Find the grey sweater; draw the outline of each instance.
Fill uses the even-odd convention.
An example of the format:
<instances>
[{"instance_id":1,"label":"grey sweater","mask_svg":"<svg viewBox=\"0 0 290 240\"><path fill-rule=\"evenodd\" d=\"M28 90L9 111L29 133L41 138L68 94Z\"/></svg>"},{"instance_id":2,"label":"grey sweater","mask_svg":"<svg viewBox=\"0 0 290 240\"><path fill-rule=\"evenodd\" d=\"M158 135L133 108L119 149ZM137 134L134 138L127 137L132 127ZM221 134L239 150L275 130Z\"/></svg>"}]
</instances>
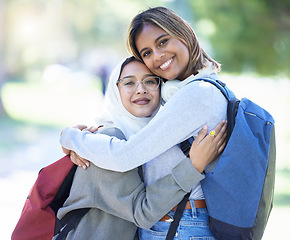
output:
<instances>
[{"instance_id":1,"label":"grey sweater","mask_svg":"<svg viewBox=\"0 0 290 240\"><path fill-rule=\"evenodd\" d=\"M203 178L195 169L187 158L183 155L183 159L178 165L172 169L172 173L158 180L149 186L145 187L138 174L137 168L126 172L116 172L99 168L92 164L86 171L81 168L77 169L69 197L62 208L58 212L57 216L61 218L67 213L75 209L88 207L92 208L82 219L76 229L69 233L68 239L84 239L88 240L92 239L105 240L111 239L128 240L133 239L136 233L137 227L149 228L174 207L193 186ZM100 132L105 134L122 138L122 134L119 130L102 128Z\"/></svg>"}]
</instances>

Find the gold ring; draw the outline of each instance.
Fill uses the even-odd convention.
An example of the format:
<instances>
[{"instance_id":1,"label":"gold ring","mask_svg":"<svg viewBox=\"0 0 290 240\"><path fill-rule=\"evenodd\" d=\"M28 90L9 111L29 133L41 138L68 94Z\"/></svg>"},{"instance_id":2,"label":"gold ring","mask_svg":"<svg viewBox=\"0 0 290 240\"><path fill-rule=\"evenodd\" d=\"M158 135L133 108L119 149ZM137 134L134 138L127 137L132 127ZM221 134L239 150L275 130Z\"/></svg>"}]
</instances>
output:
<instances>
[{"instance_id":1,"label":"gold ring","mask_svg":"<svg viewBox=\"0 0 290 240\"><path fill-rule=\"evenodd\" d=\"M209 132L209 135L214 137L215 135L215 131L213 130Z\"/></svg>"}]
</instances>

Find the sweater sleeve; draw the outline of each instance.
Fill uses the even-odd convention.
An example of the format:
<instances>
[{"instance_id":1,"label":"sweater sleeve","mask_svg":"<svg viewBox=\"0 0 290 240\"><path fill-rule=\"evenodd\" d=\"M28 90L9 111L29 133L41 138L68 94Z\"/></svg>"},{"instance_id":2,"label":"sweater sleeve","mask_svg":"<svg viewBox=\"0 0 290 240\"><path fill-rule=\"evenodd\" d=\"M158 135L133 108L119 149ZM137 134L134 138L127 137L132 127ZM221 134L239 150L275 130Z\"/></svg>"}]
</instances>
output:
<instances>
[{"instance_id":1,"label":"sweater sleeve","mask_svg":"<svg viewBox=\"0 0 290 240\"><path fill-rule=\"evenodd\" d=\"M209 83L203 82L193 82L180 89L165 105L149 124L136 134L131 136L127 141L99 134L92 134L88 132L83 132L74 128L65 128L59 142L66 148L76 151L81 156L91 161L98 166L107 169L124 172L142 165L158 156L177 144L191 136L196 135L204 125L208 126L211 131L221 120L226 119L226 113L227 101L219 90L214 86Z\"/></svg>"},{"instance_id":2,"label":"sweater sleeve","mask_svg":"<svg viewBox=\"0 0 290 240\"><path fill-rule=\"evenodd\" d=\"M122 203L122 206L125 211L117 211L112 213L120 217L135 223L138 227L145 228L150 228L175 206L180 202L186 193L190 192L195 185L205 177L198 172L197 172L188 159L183 159L176 167L172 169L172 173L164 177L159 179L152 184L144 188L144 184L141 182L135 193L133 193L134 198L128 202L130 206L127 207L133 211L129 212L126 209L126 202ZM126 197L121 199L126 201Z\"/></svg>"},{"instance_id":3,"label":"sweater sleeve","mask_svg":"<svg viewBox=\"0 0 290 240\"><path fill-rule=\"evenodd\" d=\"M186 193L190 192L192 188L196 183L204 178L203 174L198 173L186 157L176 167L172 169L172 174L167 175L159 179L149 186L145 187L138 174L137 168L123 173L110 171L93 166L85 170L79 168L75 177L73 185L71 189L69 197L58 213L60 219L67 213L75 209L87 207L100 210L111 215L115 216L134 223L137 226L143 228L149 228L155 224L159 220L176 205L180 202Z\"/></svg>"}]
</instances>

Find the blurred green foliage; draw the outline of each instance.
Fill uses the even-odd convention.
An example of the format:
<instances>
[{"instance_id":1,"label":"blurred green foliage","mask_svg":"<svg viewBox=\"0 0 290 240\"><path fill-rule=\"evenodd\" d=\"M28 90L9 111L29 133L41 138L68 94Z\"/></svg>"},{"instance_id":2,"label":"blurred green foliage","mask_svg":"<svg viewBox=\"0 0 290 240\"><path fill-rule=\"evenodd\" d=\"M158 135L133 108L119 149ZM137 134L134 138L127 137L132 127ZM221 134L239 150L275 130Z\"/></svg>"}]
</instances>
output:
<instances>
[{"instance_id":1,"label":"blurred green foliage","mask_svg":"<svg viewBox=\"0 0 290 240\"><path fill-rule=\"evenodd\" d=\"M229 0L212 1L207 0L190 2L195 16L195 20L199 22L203 20L210 20L210 25L200 25L199 32L208 31L202 27L211 27L212 29L207 36L210 40L211 45L214 50L215 58L222 63L224 70L232 72L255 72L266 75L274 75L278 73L284 73L290 75L289 67L290 63L290 1L286 0L253 0L249 1Z\"/></svg>"},{"instance_id":2,"label":"blurred green foliage","mask_svg":"<svg viewBox=\"0 0 290 240\"><path fill-rule=\"evenodd\" d=\"M52 0L48 1L42 0L0 0L3 6L2 15L2 42L1 40L3 52L0 57L3 62L6 75L9 79L31 80L33 78L38 78L45 66L55 63L70 64L80 69L80 62L85 54L99 47L112 49L120 54L126 54L125 45L126 32L131 19L141 10L146 9L150 6L162 5L167 6L178 12L181 16L188 19L200 37L207 40L211 50L211 55L223 64L223 70L231 72L255 72L271 75L282 72L289 74L290 56L290 48L289 44L290 34L290 2L286 0L275 1L271 0L253 0L249 1L229 0L212 1L208 0L185 0L181 1L143 0L74 0L66 1Z\"/></svg>"}]
</instances>

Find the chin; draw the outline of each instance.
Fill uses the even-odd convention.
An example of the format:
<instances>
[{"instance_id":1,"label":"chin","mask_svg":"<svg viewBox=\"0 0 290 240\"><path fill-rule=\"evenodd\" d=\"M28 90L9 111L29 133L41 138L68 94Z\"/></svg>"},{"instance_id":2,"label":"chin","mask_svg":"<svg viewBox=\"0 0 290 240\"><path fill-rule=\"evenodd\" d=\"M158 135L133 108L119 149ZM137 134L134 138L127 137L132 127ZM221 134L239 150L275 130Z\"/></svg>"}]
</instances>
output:
<instances>
[{"instance_id":1,"label":"chin","mask_svg":"<svg viewBox=\"0 0 290 240\"><path fill-rule=\"evenodd\" d=\"M137 117L141 117L139 118L145 117L143 118L147 117L150 117L152 114L147 113L143 112L142 113L138 113L134 115Z\"/></svg>"},{"instance_id":2,"label":"chin","mask_svg":"<svg viewBox=\"0 0 290 240\"><path fill-rule=\"evenodd\" d=\"M177 79L177 75L176 74L172 74L168 73L170 74L163 74L165 75L160 77L167 79L168 81Z\"/></svg>"}]
</instances>

